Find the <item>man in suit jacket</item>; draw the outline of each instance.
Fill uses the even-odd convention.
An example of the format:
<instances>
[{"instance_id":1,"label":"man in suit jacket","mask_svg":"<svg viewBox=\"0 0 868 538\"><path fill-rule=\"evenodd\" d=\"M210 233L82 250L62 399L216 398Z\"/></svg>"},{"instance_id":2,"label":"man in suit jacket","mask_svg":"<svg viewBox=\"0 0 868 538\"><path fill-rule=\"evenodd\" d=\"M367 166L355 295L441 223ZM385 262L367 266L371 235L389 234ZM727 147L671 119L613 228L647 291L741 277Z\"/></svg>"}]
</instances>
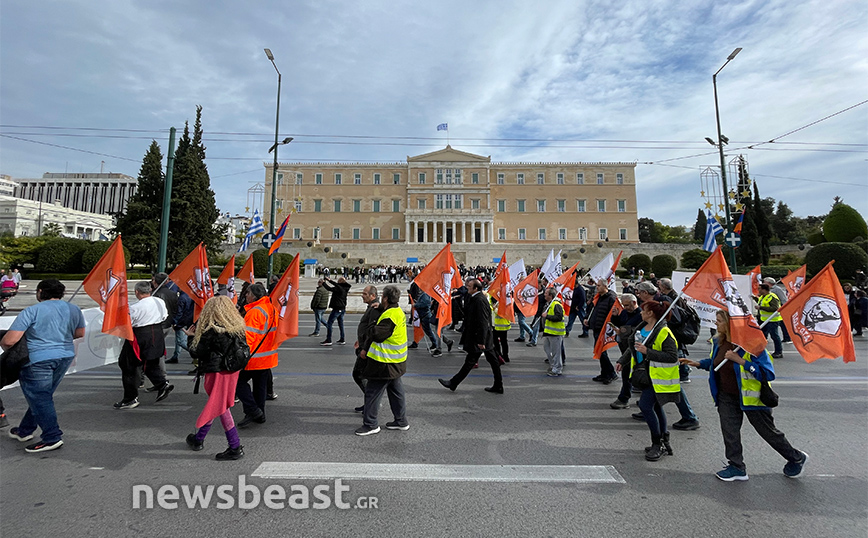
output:
<instances>
[{"instance_id":1,"label":"man in suit jacket","mask_svg":"<svg viewBox=\"0 0 868 538\"><path fill-rule=\"evenodd\" d=\"M483 353L491 366L494 378L493 386L484 388L487 392L503 394L503 385L499 362L494 351L493 329L492 325L491 310L487 298L482 292L482 286L479 280L474 278L467 281L468 297L465 304L464 330L460 342L467 354L465 362L459 372L449 380L439 379L440 384L454 392L458 386L468 375Z\"/></svg>"}]
</instances>

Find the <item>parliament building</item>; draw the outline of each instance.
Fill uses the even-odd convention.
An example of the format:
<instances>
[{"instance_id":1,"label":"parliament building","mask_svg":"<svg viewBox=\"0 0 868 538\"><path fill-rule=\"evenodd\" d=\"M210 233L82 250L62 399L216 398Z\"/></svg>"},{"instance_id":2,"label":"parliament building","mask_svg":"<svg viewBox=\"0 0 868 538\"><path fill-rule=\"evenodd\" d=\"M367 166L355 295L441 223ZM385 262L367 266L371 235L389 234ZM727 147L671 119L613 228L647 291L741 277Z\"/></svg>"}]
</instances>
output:
<instances>
[{"instance_id":1,"label":"parliament building","mask_svg":"<svg viewBox=\"0 0 868 538\"><path fill-rule=\"evenodd\" d=\"M276 227L292 212L285 240L365 245L430 243L439 244L493 243L571 245L605 242L614 243L638 243L638 223L636 201L635 163L531 162L492 162L491 158L457 150L447 145L445 149L407 158L406 162L384 163L279 163L277 172ZM264 213L267 228L271 204L272 163L266 163Z\"/></svg>"}]
</instances>

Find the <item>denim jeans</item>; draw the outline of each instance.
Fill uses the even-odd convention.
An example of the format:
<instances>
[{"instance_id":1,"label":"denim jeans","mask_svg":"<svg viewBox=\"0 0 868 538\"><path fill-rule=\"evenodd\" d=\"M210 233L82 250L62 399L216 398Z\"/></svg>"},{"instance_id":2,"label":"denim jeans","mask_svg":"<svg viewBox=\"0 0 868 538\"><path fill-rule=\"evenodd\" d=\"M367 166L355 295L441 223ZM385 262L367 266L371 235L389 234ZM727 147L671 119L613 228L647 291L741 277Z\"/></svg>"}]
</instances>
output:
<instances>
[{"instance_id":1,"label":"denim jeans","mask_svg":"<svg viewBox=\"0 0 868 538\"><path fill-rule=\"evenodd\" d=\"M344 318L345 310L332 309L326 324L327 328L327 342L332 340L333 325L336 319L339 327L341 341L345 341Z\"/></svg>"},{"instance_id":2,"label":"denim jeans","mask_svg":"<svg viewBox=\"0 0 868 538\"><path fill-rule=\"evenodd\" d=\"M24 436L31 434L35 431L37 426L42 429L41 440L46 443L53 443L62 439L62 432L58 424L56 411L54 406L53 395L75 357L53 359L26 364L21 370L19 379L22 392L29 406L18 427L19 435Z\"/></svg>"},{"instance_id":3,"label":"denim jeans","mask_svg":"<svg viewBox=\"0 0 868 538\"><path fill-rule=\"evenodd\" d=\"M782 353L782 344L780 334L778 331L778 322L770 322L762 328L763 332L766 337L770 336L774 346L774 353L778 354Z\"/></svg>"},{"instance_id":4,"label":"denim jeans","mask_svg":"<svg viewBox=\"0 0 868 538\"><path fill-rule=\"evenodd\" d=\"M541 317L535 317L532 323L533 329L531 335L530 343L537 343L539 334L540 328L543 322Z\"/></svg>"},{"instance_id":5,"label":"denim jeans","mask_svg":"<svg viewBox=\"0 0 868 538\"><path fill-rule=\"evenodd\" d=\"M519 338L525 338L526 333L529 337L533 332L526 320L526 316L519 310L516 314L516 319L518 323L520 331Z\"/></svg>"},{"instance_id":6,"label":"denim jeans","mask_svg":"<svg viewBox=\"0 0 868 538\"><path fill-rule=\"evenodd\" d=\"M441 343L434 330L432 330L432 323L435 319L431 317L429 310L421 309L423 310L417 310L421 327L430 340L431 345L439 349L441 348Z\"/></svg>"},{"instance_id":7,"label":"denim jeans","mask_svg":"<svg viewBox=\"0 0 868 538\"><path fill-rule=\"evenodd\" d=\"M658 402L653 386L643 389L638 402L639 407L648 426L653 439L659 439L662 434L668 432L666 416L661 405Z\"/></svg>"},{"instance_id":8,"label":"denim jeans","mask_svg":"<svg viewBox=\"0 0 868 538\"><path fill-rule=\"evenodd\" d=\"M173 354L171 358L173 360L178 359L180 354L180 349L183 349L189 352L188 343L188 336L182 328L174 329L175 335L175 345Z\"/></svg>"},{"instance_id":9,"label":"denim jeans","mask_svg":"<svg viewBox=\"0 0 868 538\"><path fill-rule=\"evenodd\" d=\"M321 325L326 325L326 322L323 316L326 309L313 309L316 324L313 333L319 335Z\"/></svg>"}]
</instances>

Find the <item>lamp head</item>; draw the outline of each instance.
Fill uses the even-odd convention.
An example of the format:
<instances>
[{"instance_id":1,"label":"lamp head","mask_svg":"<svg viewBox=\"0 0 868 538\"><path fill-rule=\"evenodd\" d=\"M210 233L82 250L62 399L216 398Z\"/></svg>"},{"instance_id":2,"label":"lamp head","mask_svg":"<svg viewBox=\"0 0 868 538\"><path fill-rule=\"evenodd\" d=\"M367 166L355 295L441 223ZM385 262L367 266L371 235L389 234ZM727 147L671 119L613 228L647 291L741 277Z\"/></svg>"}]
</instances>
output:
<instances>
[{"instance_id":1,"label":"lamp head","mask_svg":"<svg viewBox=\"0 0 868 538\"><path fill-rule=\"evenodd\" d=\"M732 60L742 51L742 48L740 47L738 48L736 48L727 58L727 60L731 61Z\"/></svg>"},{"instance_id":2,"label":"lamp head","mask_svg":"<svg viewBox=\"0 0 868 538\"><path fill-rule=\"evenodd\" d=\"M274 61L274 58L272 53L270 49L269 48L265 48L264 50L268 59L271 61Z\"/></svg>"},{"instance_id":3,"label":"lamp head","mask_svg":"<svg viewBox=\"0 0 868 538\"><path fill-rule=\"evenodd\" d=\"M714 140L709 137L705 137L705 140L710 144L713 146L714 146L718 145L714 142Z\"/></svg>"}]
</instances>

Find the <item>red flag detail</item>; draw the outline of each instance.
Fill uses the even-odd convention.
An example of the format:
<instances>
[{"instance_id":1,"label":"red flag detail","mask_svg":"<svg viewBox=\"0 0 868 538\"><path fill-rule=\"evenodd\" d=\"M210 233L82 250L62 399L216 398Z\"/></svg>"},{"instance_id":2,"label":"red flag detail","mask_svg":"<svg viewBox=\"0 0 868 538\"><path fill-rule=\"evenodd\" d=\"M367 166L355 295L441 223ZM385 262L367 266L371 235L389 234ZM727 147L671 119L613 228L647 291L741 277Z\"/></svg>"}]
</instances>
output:
<instances>
[{"instance_id":1,"label":"red flag detail","mask_svg":"<svg viewBox=\"0 0 868 538\"><path fill-rule=\"evenodd\" d=\"M197 319L206 301L213 296L213 289L210 276L205 246L201 243L170 273L169 278L183 291L188 294L195 304L194 313L194 320Z\"/></svg>"},{"instance_id":2,"label":"red flag detail","mask_svg":"<svg viewBox=\"0 0 868 538\"><path fill-rule=\"evenodd\" d=\"M286 218L276 234L275 240L269 250L269 257L276 251L277 251L282 242L287 226L291 216L291 212Z\"/></svg>"},{"instance_id":3,"label":"red flag detail","mask_svg":"<svg viewBox=\"0 0 868 538\"><path fill-rule=\"evenodd\" d=\"M506 252L504 251L499 263L494 277L489 287L489 295L497 301L496 314L514 323L515 317L513 305L513 298L508 292L510 277L509 271L506 262Z\"/></svg>"},{"instance_id":4,"label":"red flag detail","mask_svg":"<svg viewBox=\"0 0 868 538\"><path fill-rule=\"evenodd\" d=\"M539 297L539 270L536 269L524 279L515 286L513 293L516 303L520 311L527 317L533 317L536 313Z\"/></svg>"},{"instance_id":5,"label":"red flag detail","mask_svg":"<svg viewBox=\"0 0 868 538\"><path fill-rule=\"evenodd\" d=\"M101 332L129 340L134 340L129 311L128 293L125 262L121 237L119 235L83 281L83 288L89 297L98 303L100 308L105 313Z\"/></svg>"},{"instance_id":6,"label":"red flag detail","mask_svg":"<svg viewBox=\"0 0 868 538\"><path fill-rule=\"evenodd\" d=\"M253 262L253 258L251 254L247 259L238 273L236 277L239 280L251 284L255 283L254 271Z\"/></svg>"},{"instance_id":7,"label":"red flag detail","mask_svg":"<svg viewBox=\"0 0 868 538\"><path fill-rule=\"evenodd\" d=\"M424 329L422 328L420 319L418 313L415 309L414 302L411 295L410 299L411 309L411 320L413 328L413 342L417 343L423 340L424 336Z\"/></svg>"},{"instance_id":8,"label":"red flag detail","mask_svg":"<svg viewBox=\"0 0 868 538\"><path fill-rule=\"evenodd\" d=\"M420 289L439 302L437 335L441 335L441 328L451 324L452 320L451 307L451 290L464 285L450 249L450 243L446 245L417 276L414 280Z\"/></svg>"},{"instance_id":9,"label":"red flag detail","mask_svg":"<svg viewBox=\"0 0 868 538\"><path fill-rule=\"evenodd\" d=\"M299 254L296 254L270 295L271 301L277 313L277 324L275 328L275 343L278 344L284 340L298 336L299 294L299 281L300 263Z\"/></svg>"}]
</instances>

